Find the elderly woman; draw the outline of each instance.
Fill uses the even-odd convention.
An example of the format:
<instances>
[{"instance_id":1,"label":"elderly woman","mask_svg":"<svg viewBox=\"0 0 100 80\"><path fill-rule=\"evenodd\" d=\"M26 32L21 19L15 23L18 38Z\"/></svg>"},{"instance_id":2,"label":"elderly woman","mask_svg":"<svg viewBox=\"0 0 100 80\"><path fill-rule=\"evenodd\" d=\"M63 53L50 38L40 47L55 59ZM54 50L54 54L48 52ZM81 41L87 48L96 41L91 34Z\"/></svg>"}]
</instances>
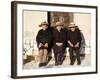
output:
<instances>
[{"instance_id":1,"label":"elderly woman","mask_svg":"<svg viewBox=\"0 0 100 80\"><path fill-rule=\"evenodd\" d=\"M40 29L37 35L36 39L38 46L39 52L39 56L40 60L39 67L46 66L48 57L48 52L50 45L52 41L52 34L50 30L49 31L47 22L43 21L45 22L43 22L38 26L42 28L41 31Z\"/></svg>"},{"instance_id":2,"label":"elderly woman","mask_svg":"<svg viewBox=\"0 0 100 80\"><path fill-rule=\"evenodd\" d=\"M79 29L77 29L77 27L74 22L71 22L69 26L69 30L67 34L67 37L68 41L67 41L69 46L70 60L70 62L71 60L70 65L73 65L75 61L77 58L77 64L80 65L81 64L80 57L80 49L79 51L80 47L82 38L81 40L81 34ZM76 58L75 57L76 55Z\"/></svg>"},{"instance_id":3,"label":"elderly woman","mask_svg":"<svg viewBox=\"0 0 100 80\"><path fill-rule=\"evenodd\" d=\"M56 22L56 26L54 30L53 31L53 48L55 60L55 65L61 65L63 61L63 57L65 50L66 34L66 33L64 29L62 28L63 26L64 25L60 22Z\"/></svg>"}]
</instances>

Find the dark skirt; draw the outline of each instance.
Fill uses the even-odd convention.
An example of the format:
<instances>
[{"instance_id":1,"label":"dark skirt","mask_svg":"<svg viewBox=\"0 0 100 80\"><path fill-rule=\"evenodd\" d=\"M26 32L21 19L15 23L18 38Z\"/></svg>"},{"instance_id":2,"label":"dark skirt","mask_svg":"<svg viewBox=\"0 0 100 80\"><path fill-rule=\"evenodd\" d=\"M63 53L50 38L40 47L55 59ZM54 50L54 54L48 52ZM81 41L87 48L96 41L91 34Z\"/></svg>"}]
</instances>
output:
<instances>
[{"instance_id":1,"label":"dark skirt","mask_svg":"<svg viewBox=\"0 0 100 80\"><path fill-rule=\"evenodd\" d=\"M38 49L40 50L41 49L47 49L48 51L48 47L42 46Z\"/></svg>"},{"instance_id":2,"label":"dark skirt","mask_svg":"<svg viewBox=\"0 0 100 80\"><path fill-rule=\"evenodd\" d=\"M38 44L38 49L39 51L44 49L48 49L47 50L49 54L51 50L49 49L51 49L49 45L47 46L49 47L41 46L40 48Z\"/></svg>"}]
</instances>

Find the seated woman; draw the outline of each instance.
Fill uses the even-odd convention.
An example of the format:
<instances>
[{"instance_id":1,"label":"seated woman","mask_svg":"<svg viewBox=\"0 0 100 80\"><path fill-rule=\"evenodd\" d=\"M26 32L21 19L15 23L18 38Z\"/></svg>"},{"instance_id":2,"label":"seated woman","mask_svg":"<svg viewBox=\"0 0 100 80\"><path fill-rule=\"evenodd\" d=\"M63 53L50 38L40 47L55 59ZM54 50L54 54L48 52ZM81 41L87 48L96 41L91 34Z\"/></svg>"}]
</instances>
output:
<instances>
[{"instance_id":1,"label":"seated woman","mask_svg":"<svg viewBox=\"0 0 100 80\"><path fill-rule=\"evenodd\" d=\"M48 25L46 21L43 22L38 26L43 28L41 30L40 29L36 37L36 39L38 46L39 52L39 56L40 60L39 67L46 66L48 57L49 44L50 45L52 40L52 36L51 32L48 28Z\"/></svg>"},{"instance_id":2,"label":"seated woman","mask_svg":"<svg viewBox=\"0 0 100 80\"><path fill-rule=\"evenodd\" d=\"M53 47L55 60L55 65L61 65L63 61L63 57L65 52L65 47L66 37L66 33L64 29L62 29L63 25L61 22L56 22L56 27L53 31Z\"/></svg>"},{"instance_id":3,"label":"seated woman","mask_svg":"<svg viewBox=\"0 0 100 80\"><path fill-rule=\"evenodd\" d=\"M71 22L69 26L69 30L67 34L67 39L69 40L67 41L69 46L69 53L70 53L70 65L73 65L75 62L76 59L77 59L77 65L80 65L81 64L81 60L80 60L80 46L81 46L81 40L83 39L81 38L81 34L79 29L77 29L77 27L74 22ZM74 56L74 55L76 55ZM77 56L75 57L75 56Z\"/></svg>"}]
</instances>

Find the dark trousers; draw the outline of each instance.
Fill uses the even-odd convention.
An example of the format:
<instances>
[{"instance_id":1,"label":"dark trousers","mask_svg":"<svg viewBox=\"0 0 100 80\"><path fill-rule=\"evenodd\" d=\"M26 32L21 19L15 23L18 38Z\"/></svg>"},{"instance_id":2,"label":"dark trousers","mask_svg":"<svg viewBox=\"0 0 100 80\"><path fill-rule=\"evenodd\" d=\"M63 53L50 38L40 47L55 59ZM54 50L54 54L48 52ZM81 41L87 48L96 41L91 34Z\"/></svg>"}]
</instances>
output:
<instances>
[{"instance_id":1,"label":"dark trousers","mask_svg":"<svg viewBox=\"0 0 100 80\"><path fill-rule=\"evenodd\" d=\"M77 58L77 64L80 64L81 63L80 58L80 53L79 48L71 48L70 46L69 50L70 58L70 64L74 64L74 63Z\"/></svg>"},{"instance_id":2,"label":"dark trousers","mask_svg":"<svg viewBox=\"0 0 100 80\"><path fill-rule=\"evenodd\" d=\"M53 49L54 51L55 63L62 63L63 60L64 50L63 46L59 47L60 46L55 45Z\"/></svg>"}]
</instances>

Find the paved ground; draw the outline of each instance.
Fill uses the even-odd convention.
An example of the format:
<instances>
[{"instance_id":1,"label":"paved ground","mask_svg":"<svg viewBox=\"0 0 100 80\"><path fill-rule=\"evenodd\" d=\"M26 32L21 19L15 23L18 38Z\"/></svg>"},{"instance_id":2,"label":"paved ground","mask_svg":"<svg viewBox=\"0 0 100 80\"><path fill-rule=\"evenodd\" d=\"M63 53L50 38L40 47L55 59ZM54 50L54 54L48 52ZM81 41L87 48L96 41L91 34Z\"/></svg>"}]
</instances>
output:
<instances>
[{"instance_id":1,"label":"paved ground","mask_svg":"<svg viewBox=\"0 0 100 80\"><path fill-rule=\"evenodd\" d=\"M82 62L81 65L78 65L77 66L76 61L74 65L69 65L70 61L69 62L69 57L67 56L62 65L58 66L53 65L55 64L54 59L53 57L50 62L49 62L47 66L44 67L47 68L51 68L58 67L56 68L61 67L73 67L82 66L82 67L86 66L90 66L91 64L91 55L87 54L84 59L81 59ZM38 62L33 60L31 62L24 64L23 68L26 69L33 69L40 68L38 66Z\"/></svg>"}]
</instances>

